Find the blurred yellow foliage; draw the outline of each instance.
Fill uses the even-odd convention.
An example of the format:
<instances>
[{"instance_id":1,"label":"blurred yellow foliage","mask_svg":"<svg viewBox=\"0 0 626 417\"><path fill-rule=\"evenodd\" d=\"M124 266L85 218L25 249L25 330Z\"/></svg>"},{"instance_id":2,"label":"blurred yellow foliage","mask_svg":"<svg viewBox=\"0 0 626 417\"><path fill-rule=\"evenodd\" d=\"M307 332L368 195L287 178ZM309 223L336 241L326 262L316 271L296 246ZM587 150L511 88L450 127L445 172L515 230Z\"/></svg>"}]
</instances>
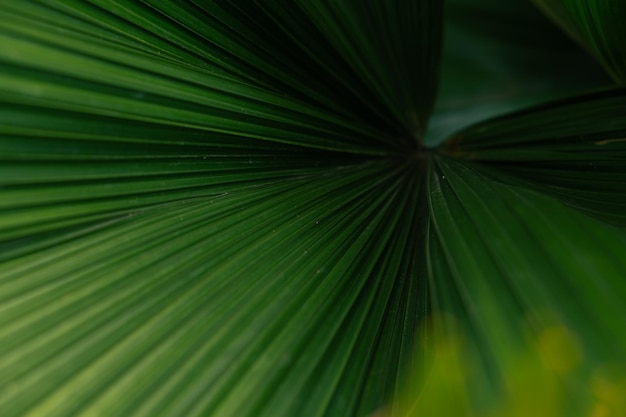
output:
<instances>
[{"instance_id":1,"label":"blurred yellow foliage","mask_svg":"<svg viewBox=\"0 0 626 417\"><path fill-rule=\"evenodd\" d=\"M426 372L422 369L414 371L425 376L425 386L421 389L407 386L404 392L386 410L381 410L369 417L611 417L626 417L626 378L617 364L605 365L601 369L586 362L581 344L574 334L563 325L553 324L536 333L525 348L514 352L500 352L494 357L500 377L495 387L488 386L489 376L482 363L477 363L477 358L470 353L460 332L448 331L434 343L432 367ZM447 330L458 328L445 317ZM440 326L441 319L437 319L433 326Z\"/></svg>"}]
</instances>

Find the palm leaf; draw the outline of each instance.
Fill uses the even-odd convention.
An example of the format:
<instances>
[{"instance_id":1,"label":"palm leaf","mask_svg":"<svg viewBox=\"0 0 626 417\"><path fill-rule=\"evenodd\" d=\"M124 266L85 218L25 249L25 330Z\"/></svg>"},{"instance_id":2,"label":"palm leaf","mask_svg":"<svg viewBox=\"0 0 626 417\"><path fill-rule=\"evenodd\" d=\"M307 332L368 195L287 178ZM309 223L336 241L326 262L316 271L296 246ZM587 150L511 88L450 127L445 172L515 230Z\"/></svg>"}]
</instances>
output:
<instances>
[{"instance_id":1,"label":"palm leaf","mask_svg":"<svg viewBox=\"0 0 626 417\"><path fill-rule=\"evenodd\" d=\"M402 48L395 59L415 67L422 54L433 62L419 70L431 77L394 105L381 98L393 96L403 82L392 77L380 84L362 71L368 65L343 60L340 49L322 62L301 43L310 34L287 27L264 7L208 3L69 2L4 2L0 27L0 71L2 187L0 232L1 262L0 407L3 415L272 415L344 415L369 413L389 399L413 355L415 329L426 308L424 284L416 275L417 191L423 171L397 159L399 150L418 146L405 132L419 136L432 104L437 53L438 22L422 32L424 51L416 58ZM401 12L410 34L413 19L437 22L438 7L401 10L372 3L364 18L375 21L375 13L386 10L390 18L376 23L385 28ZM319 23L304 6L297 6L312 28ZM381 49L362 49L369 60L380 60ZM314 35L325 43L325 33Z\"/></svg>"},{"instance_id":2,"label":"palm leaf","mask_svg":"<svg viewBox=\"0 0 626 417\"><path fill-rule=\"evenodd\" d=\"M589 214L619 225L625 225L626 201L624 191L626 187L626 175L624 164L626 153L626 122L622 116L626 110L626 93L622 88L587 95L574 97L478 124L459 133L448 145L449 151L456 155L483 162L508 172L528 182L530 186L557 197Z\"/></svg>"},{"instance_id":3,"label":"palm leaf","mask_svg":"<svg viewBox=\"0 0 626 417\"><path fill-rule=\"evenodd\" d=\"M623 24L623 17L626 13L626 7L623 2L616 0L597 2L586 0L533 0L565 30L582 45L586 47L603 65L608 72L616 81L623 84L626 80L626 56L625 52L626 30Z\"/></svg>"},{"instance_id":4,"label":"palm leaf","mask_svg":"<svg viewBox=\"0 0 626 417\"><path fill-rule=\"evenodd\" d=\"M442 322L439 338L452 337L459 330L466 339L464 357L468 369L468 383L474 409L499 409L504 414L503 405L483 400L500 396L531 402L526 408L516 408L541 415L584 415L597 403L612 402L604 398L596 399L592 387L594 379L606 378L606 370L611 369L610 385L623 378L624 326L624 285L626 237L622 232L602 224L560 204L555 200L522 187L503 184L498 177L474 164L439 158L429 177L429 202L431 215L427 226L430 236L428 242L429 274L435 308L461 321L455 325L448 320ZM538 392L538 397L526 396L523 391L536 392L536 384L546 383L536 377L560 380L553 398L541 399L545 392ZM513 359L541 356L541 372L518 369ZM529 378L520 386L514 386L523 371ZM548 404L558 396L565 399L564 403ZM567 329L575 329L572 336Z\"/></svg>"},{"instance_id":5,"label":"palm leaf","mask_svg":"<svg viewBox=\"0 0 626 417\"><path fill-rule=\"evenodd\" d=\"M534 105L611 85L611 79L603 73L602 68L591 60L586 53L556 27L535 7L526 0L510 0L505 2L456 0L448 0L446 4L444 41L441 74L441 83L436 102L436 110L429 122L426 140L431 147L437 145L460 130L480 121Z\"/></svg>"},{"instance_id":6,"label":"palm leaf","mask_svg":"<svg viewBox=\"0 0 626 417\"><path fill-rule=\"evenodd\" d=\"M623 89L615 88L592 60L536 10L518 0L499 5L451 0L446 9L446 41L442 47L443 3L434 1L311 1L279 2L80 0L4 0L0 6L0 410L1 416L276 416L459 415L481 412L540 414L517 405L528 401L525 375L546 381L549 415L622 411L612 396L598 395L598 385L619 390L621 374L608 379L602 367L623 362L625 244L624 226ZM607 42L594 53L619 81L620 32L603 10ZM569 30L580 44L598 39ZM441 92L434 103L442 51ZM526 362L539 373L518 372ZM451 135L438 150L425 149ZM563 76L569 66L586 69ZM564 394L578 399L563 406ZM506 25L506 16L515 16L516 25ZM539 53L542 67L530 61Z\"/></svg>"}]
</instances>

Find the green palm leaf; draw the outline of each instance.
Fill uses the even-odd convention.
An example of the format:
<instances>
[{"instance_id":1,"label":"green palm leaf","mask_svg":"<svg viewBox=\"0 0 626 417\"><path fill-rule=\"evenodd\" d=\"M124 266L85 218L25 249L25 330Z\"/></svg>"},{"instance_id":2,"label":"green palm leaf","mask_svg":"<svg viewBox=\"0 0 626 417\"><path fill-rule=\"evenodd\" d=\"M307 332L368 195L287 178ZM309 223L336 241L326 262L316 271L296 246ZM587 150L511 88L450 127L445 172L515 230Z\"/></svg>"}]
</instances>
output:
<instances>
[{"instance_id":1,"label":"green palm leaf","mask_svg":"<svg viewBox=\"0 0 626 417\"><path fill-rule=\"evenodd\" d=\"M622 88L588 95L575 97L481 123L462 131L448 145L450 152L456 155L483 162L508 172L528 182L530 186L557 197L589 214L621 226L625 225L626 201L626 175L624 161L626 154L626 121L622 116L626 111L626 92Z\"/></svg>"},{"instance_id":2,"label":"green palm leaf","mask_svg":"<svg viewBox=\"0 0 626 417\"><path fill-rule=\"evenodd\" d=\"M279 2L80 0L4 0L0 6L0 415L5 416L314 416L532 414L619 413L626 408L605 392L620 389L626 344L623 334L625 261L624 95L587 55L536 10L520 0L501 5L451 0L446 9L437 1L311 1ZM580 43L585 44L618 82L624 55L621 30L604 5L578 15L575 2L545 2L544 8ZM546 392L536 409L520 407L536 389L526 379L545 380ZM425 148L448 139L438 150ZM564 75L572 65L582 70Z\"/></svg>"},{"instance_id":3,"label":"green palm leaf","mask_svg":"<svg viewBox=\"0 0 626 417\"><path fill-rule=\"evenodd\" d=\"M484 401L501 395L516 405L516 413L531 412L540 415L585 415L595 408L606 409L605 398L596 398L592 387L595 379L608 377L604 374L610 369L610 385L623 379L624 325L624 282L626 238L622 232L597 222L560 204L555 200L520 187L502 183L492 172L484 172L479 166L441 158L437 160L429 178L429 201L431 215L427 228L431 236L427 247L430 281L436 310L462 321L456 323L445 320L441 323L440 338L454 337L459 328L465 340L464 357L472 383L469 388L474 408L505 414L505 406ZM535 392L537 385L556 377L559 381L552 398L545 398L547 386L528 396L523 391ZM541 360L539 370L519 369L515 362L539 356ZM514 402L520 399L532 402L525 408ZM523 383L516 390L510 391L521 378ZM574 336L564 329L575 329ZM614 415L618 415L624 410L621 406Z\"/></svg>"},{"instance_id":4,"label":"green palm leaf","mask_svg":"<svg viewBox=\"0 0 626 417\"><path fill-rule=\"evenodd\" d=\"M446 4L444 44L441 73L441 82L436 103L436 111L429 122L426 140L429 145L437 145L459 130L479 121L548 101L611 85L611 80L593 60L535 7L526 0L511 0L504 2L496 2L485 0L448 0Z\"/></svg>"},{"instance_id":5,"label":"green palm leaf","mask_svg":"<svg viewBox=\"0 0 626 417\"><path fill-rule=\"evenodd\" d=\"M601 2L586 0L533 0L550 16L573 37L588 49L597 58L616 81L623 84L626 80L626 64L625 53L626 29L622 23L623 17L626 13L626 7L623 2L614 0Z\"/></svg>"}]
</instances>

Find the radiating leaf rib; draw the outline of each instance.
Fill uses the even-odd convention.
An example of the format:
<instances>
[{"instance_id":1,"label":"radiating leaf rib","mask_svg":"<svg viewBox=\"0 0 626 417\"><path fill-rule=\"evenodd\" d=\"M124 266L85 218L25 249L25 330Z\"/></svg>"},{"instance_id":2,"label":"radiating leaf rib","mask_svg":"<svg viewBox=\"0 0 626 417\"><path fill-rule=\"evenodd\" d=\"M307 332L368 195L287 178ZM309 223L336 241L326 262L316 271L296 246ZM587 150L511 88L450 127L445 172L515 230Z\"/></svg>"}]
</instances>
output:
<instances>
[{"instance_id":1,"label":"radiating leaf rib","mask_svg":"<svg viewBox=\"0 0 626 417\"><path fill-rule=\"evenodd\" d=\"M432 102L440 21L437 7L400 13L393 5L371 4L362 19L391 32L371 49L369 28L353 22L346 36L356 36L362 54L343 61L344 45L329 54L311 55L311 41L256 3L113 1L7 1L0 5L0 358L0 414L8 416L120 415L171 416L239 415L304 416L366 414L382 406L398 388L400 377L414 350L414 330L423 312L426 293L415 271L420 246L417 195L423 172L397 157L417 146L409 134L419 135ZM418 54L400 40L412 34L414 17L419 15ZM377 59L396 63L399 73L388 76ZM299 6L310 29L320 18ZM332 45L325 32L316 30L320 45Z\"/></svg>"},{"instance_id":2,"label":"radiating leaf rib","mask_svg":"<svg viewBox=\"0 0 626 417\"><path fill-rule=\"evenodd\" d=\"M401 140L408 142L420 141L432 106L437 82L436 68L439 62L439 47L441 35L442 3L433 1L411 2L390 2L372 0L367 2L299 1L289 6L270 1L258 2L283 24L285 32L314 57L324 63L331 78L346 83L352 92L376 107L376 112L392 123Z\"/></svg>"},{"instance_id":3,"label":"radiating leaf rib","mask_svg":"<svg viewBox=\"0 0 626 417\"><path fill-rule=\"evenodd\" d=\"M120 32L115 24L109 24L109 20L114 19L114 16L104 10L92 6L87 2L78 2L70 0L50 1L37 1L21 2L17 0L8 0L3 2L2 13L8 13L14 18L27 18L36 25L43 24L53 24L56 28L55 32L65 33L70 39L78 35L91 39L96 45L104 40L113 45L125 47L138 53L156 53L159 58L172 61L192 67L202 65L202 62L190 55L182 57L176 55L169 42L153 43L149 33L138 31L132 34ZM211 69L223 75L228 73L215 67ZM127 25L127 30L133 30L133 25ZM73 3L73 7L69 6Z\"/></svg>"},{"instance_id":4,"label":"radiating leaf rib","mask_svg":"<svg viewBox=\"0 0 626 417\"><path fill-rule=\"evenodd\" d=\"M388 267L378 263L386 250L376 239L388 240L395 232L414 241L409 231L401 232L403 216L414 211L389 197L406 191L407 184L398 176L375 173L364 182L364 169L354 169L320 178L299 180L272 199L268 193L277 185L268 184L263 193L245 189L214 199L203 199L154 208L93 233L31 255L38 263L21 258L2 264L4 280L3 331L2 377L18 388L2 393L7 415L19 415L28 408L35 414L62 415L82 409L85 416L98 411L113 415L196 415L218 407L225 411L243 406L236 391L250 399L246 413L256 416L269 400L252 377L254 369L263 369L263 379L280 370L266 393L277 401L270 410L283 410L287 416L310 394L301 387L310 371L289 366L291 360L273 372L278 362L264 355L294 355L306 346L301 354L319 358L324 348L342 326L358 335L370 308L381 278L398 271L400 257ZM341 391L340 380L350 390L355 382L334 376L335 384L315 386L322 398ZM331 355L344 362L356 339L341 337ZM239 358L240 363L226 372L227 351ZM378 299L377 317L386 311L386 297ZM250 262L252 252L264 251L262 262ZM387 229L383 220L389 215L398 229ZM309 415L320 415L324 402L312 407ZM182 354L194 348L187 366ZM339 319L336 325L324 324L330 316ZM369 341L377 334L376 325L369 330ZM328 314L318 314L323 305L330 309ZM280 323L292 323L277 334ZM304 346L300 334L312 339ZM300 366L310 367L317 363L304 361ZM304 316L313 321L303 328ZM344 316L355 308L360 314ZM236 211L238 199L245 208ZM392 280L386 284L388 292L394 285ZM361 291L349 290L354 286L363 286ZM341 316L351 318L343 326ZM74 401L64 401L70 392ZM279 380L286 392L277 389ZM169 334L175 326L178 333Z\"/></svg>"},{"instance_id":5,"label":"radiating leaf rib","mask_svg":"<svg viewBox=\"0 0 626 417\"><path fill-rule=\"evenodd\" d=\"M448 312L457 318L464 334L468 338L478 361L472 365L478 368L478 372L490 378L506 379L507 357L524 350L532 353L536 348L531 342L553 321L563 324L575 334L583 352L581 370L569 375L567 385L581 406L589 399L589 377L603 365L622 358L626 341L623 336L624 294L626 288L622 279L626 271L623 254L626 249L626 238L623 233L581 215L550 198L521 187L502 184L477 165L441 158L431 170L429 182L430 210L429 243L430 272L436 311ZM489 386L478 384L479 390Z\"/></svg>"},{"instance_id":6,"label":"radiating leaf rib","mask_svg":"<svg viewBox=\"0 0 626 417\"><path fill-rule=\"evenodd\" d=\"M548 322L537 311L544 308L584 339L584 368L571 383L572 392L585 397L589 375L611 358L621 359L626 343L622 333L626 287L619 278L626 272L624 235L535 192L540 190L614 223L624 222L621 162L623 91L615 90L472 126L446 150L456 157L478 160L488 167L419 152L435 94L442 22L442 1L263 1L5 0L0 6L0 415L5 416L303 416L358 416L406 410L416 399L398 397L422 384L421 375L404 375L424 360L430 335L418 337L415 330L429 311L428 279L436 311L456 315L469 340L478 400L489 398L505 378L510 351L533 349L532 338ZM511 109L606 82L593 68L564 78L561 69L582 62L578 53L535 20L520 11L522 26L537 29L536 37L514 33L505 38L558 46L568 59L546 59L558 77L524 77L519 91L509 95ZM473 53L481 57L476 74L460 81L489 79L502 69L490 67L488 41L459 42L467 16L460 19L452 49L461 56L445 62L446 72ZM440 122L454 113L458 90L446 85ZM504 101L490 96L477 113L491 116ZM581 150L593 153L596 174L589 174ZM445 320L435 336L454 334L454 324ZM498 17L518 7L502 5ZM492 83L499 92L511 79ZM432 159L426 187L424 165Z\"/></svg>"},{"instance_id":7,"label":"radiating leaf rib","mask_svg":"<svg viewBox=\"0 0 626 417\"><path fill-rule=\"evenodd\" d=\"M312 100L337 114L341 114L353 119L358 116L361 123L370 124L377 129L382 126L376 116L366 109L372 104L365 100L351 100L341 84L324 76L324 68L328 63L320 63L304 54L296 53L298 46L290 42L278 28L276 23L252 2L248 2L244 5L236 5L226 1L212 2L199 1L173 5L168 3L118 1L113 4L109 2L98 2L101 8L84 1L65 0L61 2L49 2L48 6L88 21L93 25L104 26L105 30L128 38L140 45L147 43L151 53L161 60L165 54L186 67L196 66L201 70L253 84L284 94L306 100ZM185 21L183 26L174 20Z\"/></svg>"},{"instance_id":8,"label":"radiating leaf rib","mask_svg":"<svg viewBox=\"0 0 626 417\"><path fill-rule=\"evenodd\" d=\"M315 59L277 41L284 31L266 15L260 19L275 26L244 26L260 8L203 2L181 4L120 1L8 2L0 6L0 103L0 168L2 195L0 202L0 410L4 416L130 415L314 415L372 412L393 395L402 366L413 349L412 335L423 292L415 282L413 258L418 249L417 228L404 229L405 222L416 224L417 203L413 190L422 177L394 158L368 162L354 156L394 156L409 143L398 131L388 131L380 105L359 101L358 85L331 79ZM382 327L394 340L381 342ZM370 386L367 397L362 397L361 386ZM433 98L425 94L418 102L427 103Z\"/></svg>"},{"instance_id":9,"label":"radiating leaf rib","mask_svg":"<svg viewBox=\"0 0 626 417\"><path fill-rule=\"evenodd\" d=\"M429 304L422 242L413 240L412 235L416 233L421 237L422 231L424 194L423 187L423 167L416 165L412 176L408 178L407 190L413 190L409 195L404 217L399 221L394 241L396 246L390 249L400 263L398 272L386 271L386 277L396 276L389 302L383 304L385 310L382 324L377 332L377 343L370 364L362 367L363 371L367 370L367 378L359 377L359 380L367 380L359 392L357 386L353 389L360 397L360 406L356 415L365 415L380 405L376 399L386 396L386 392L393 392L393 400L389 408L393 413L406 408L405 404L400 399L400 394L405 390L415 393L420 391L422 381L411 379L415 376L406 370L423 365L426 340L417 336L418 326L423 326L425 318L429 312ZM395 366L394 372L388 372L389 368ZM375 326L371 326L370 333L374 333ZM382 295L381 302L385 301Z\"/></svg>"},{"instance_id":10,"label":"radiating leaf rib","mask_svg":"<svg viewBox=\"0 0 626 417\"><path fill-rule=\"evenodd\" d=\"M623 116L626 112L626 92L621 88L551 103L477 124L459 133L449 144L450 152L456 155L483 162L521 178L531 186L564 200L569 204L604 220L623 226L626 222L626 174L624 161L626 153L626 121Z\"/></svg>"},{"instance_id":11,"label":"radiating leaf rib","mask_svg":"<svg viewBox=\"0 0 626 417\"><path fill-rule=\"evenodd\" d=\"M363 143L365 153L385 153L385 149L397 147L387 134L358 124L344 117L337 116L318 106L236 80L230 80L205 70L195 70L170 61L164 61L157 54L139 55L109 42L99 42L95 49L93 39L75 33L72 37L55 34L49 25L36 22L30 25L28 19L8 11L9 17L3 20L0 37L1 49L0 60L5 61L0 86L0 98L9 105L24 104L59 110L78 111L85 114L114 116L126 119L156 122L163 125L190 126L207 133L223 133L275 141L297 142L311 147L334 148L352 152ZM56 62L52 68L48 62Z\"/></svg>"}]
</instances>

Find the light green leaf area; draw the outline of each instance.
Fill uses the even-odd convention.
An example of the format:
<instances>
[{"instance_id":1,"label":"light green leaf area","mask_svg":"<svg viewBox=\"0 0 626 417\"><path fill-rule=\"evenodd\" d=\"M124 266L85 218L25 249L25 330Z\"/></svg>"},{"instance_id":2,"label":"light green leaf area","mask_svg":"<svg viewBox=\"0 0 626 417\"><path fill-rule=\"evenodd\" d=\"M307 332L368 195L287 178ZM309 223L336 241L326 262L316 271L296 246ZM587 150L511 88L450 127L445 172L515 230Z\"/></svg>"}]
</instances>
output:
<instances>
[{"instance_id":1,"label":"light green leaf area","mask_svg":"<svg viewBox=\"0 0 626 417\"><path fill-rule=\"evenodd\" d=\"M532 0L541 8L559 25L599 60L615 81L621 84L626 83L626 27L623 22L626 15L626 4L621 0L607 0L603 1L583 0Z\"/></svg>"},{"instance_id":2,"label":"light green leaf area","mask_svg":"<svg viewBox=\"0 0 626 417\"><path fill-rule=\"evenodd\" d=\"M549 393L545 391L514 406L515 412L494 415L524 415L522 410L534 410L540 415L591 415L589 408L598 400L607 400L592 387L599 375L624 376L623 355L626 345L624 330L626 277L626 236L620 231L600 223L562 205L558 201L522 187L504 184L477 165L439 157L429 175L428 188L430 215L427 225L427 255L433 307L444 319L436 337L462 337L467 371L464 382L470 395L469 409L483 413L462 415L491 415L484 410L498 409L493 399L508 396L524 400L524 390L536 391L538 386L548 386L548 381L527 379L522 387L506 384L520 375L539 376L521 367L512 358L539 356L545 369L551 370L562 381L556 387L565 393L562 403L551 404L552 409L538 407Z\"/></svg>"},{"instance_id":3,"label":"light green leaf area","mask_svg":"<svg viewBox=\"0 0 626 417\"><path fill-rule=\"evenodd\" d=\"M382 404L393 391L402 361L410 360L413 334L425 294L414 274L418 248L416 198L406 191L417 187L418 174L395 168L387 162L312 171L299 177L258 180L249 185L205 187L204 192L158 204L73 228L57 229L53 235L29 235L16 242L23 250L0 263L2 304L0 311L0 408L3 416L130 415L304 416L349 415L362 408L361 415ZM371 385L370 396L360 396Z\"/></svg>"},{"instance_id":4,"label":"light green leaf area","mask_svg":"<svg viewBox=\"0 0 626 417\"><path fill-rule=\"evenodd\" d=\"M488 0L448 0L446 4L444 38L440 84L434 112L426 133L425 144L434 147L458 131L472 124L533 105L609 85L613 82L596 63L533 5L525 0L509 0L500 2Z\"/></svg>"},{"instance_id":5,"label":"light green leaf area","mask_svg":"<svg viewBox=\"0 0 626 417\"><path fill-rule=\"evenodd\" d=\"M621 226L626 225L626 135L626 90L616 89L588 95L573 97L484 122L471 127L459 133L448 145L448 151L456 156L486 163L526 181L532 187L559 198L591 215Z\"/></svg>"}]
</instances>

